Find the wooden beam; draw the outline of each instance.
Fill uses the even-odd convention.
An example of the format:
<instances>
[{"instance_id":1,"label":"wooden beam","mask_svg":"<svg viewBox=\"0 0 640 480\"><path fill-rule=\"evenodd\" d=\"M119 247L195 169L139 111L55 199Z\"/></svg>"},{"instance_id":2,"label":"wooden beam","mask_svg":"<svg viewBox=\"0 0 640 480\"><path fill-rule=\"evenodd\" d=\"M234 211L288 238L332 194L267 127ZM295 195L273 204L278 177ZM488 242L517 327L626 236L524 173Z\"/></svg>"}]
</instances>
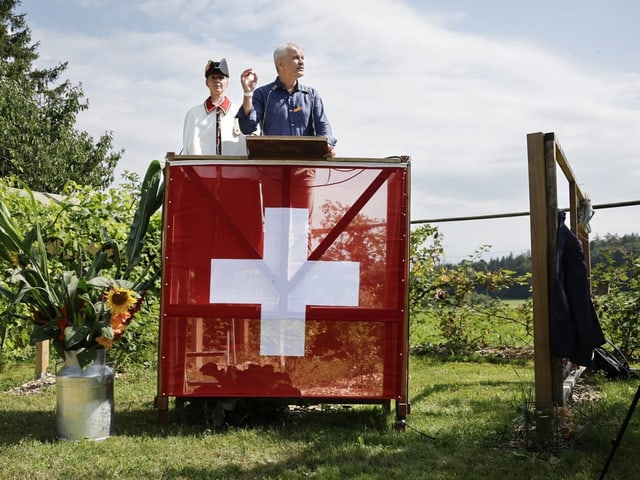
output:
<instances>
[{"instance_id":1,"label":"wooden beam","mask_svg":"<svg viewBox=\"0 0 640 480\"><path fill-rule=\"evenodd\" d=\"M534 365L535 387L535 403L543 409L553 404L551 366L551 358L549 340L549 292L547 286L548 273L547 250L548 227L547 218L547 178L545 165L544 142L544 135L540 133L527 134L530 210L532 289L534 328Z\"/></svg>"},{"instance_id":2,"label":"wooden beam","mask_svg":"<svg viewBox=\"0 0 640 480\"><path fill-rule=\"evenodd\" d=\"M535 401L538 409L564 404L562 360L553 356L550 347L549 313L550 309L550 289L556 275L556 251L558 214L556 169L557 161L556 155L559 151L556 147L555 136L551 134L534 133L527 136L529 172L530 213L534 330L535 388Z\"/></svg>"},{"instance_id":3,"label":"wooden beam","mask_svg":"<svg viewBox=\"0 0 640 480\"><path fill-rule=\"evenodd\" d=\"M572 172L554 134L545 134L544 141L544 159L546 174L546 212L547 234L547 271L546 286L548 294L548 299L546 325L549 330L550 293L555 280L558 276L557 253L558 221L558 198L556 170L560 157L567 168L561 168L565 175L571 174L570 183L575 184ZM550 363L552 404L556 406L564 406L564 394L563 390L564 372L561 358L554 357L550 350L550 336L548 329L546 339L549 353Z\"/></svg>"},{"instance_id":4,"label":"wooden beam","mask_svg":"<svg viewBox=\"0 0 640 480\"><path fill-rule=\"evenodd\" d=\"M567 180L571 183L576 183L576 179L575 175L554 133L546 133L546 138L550 140L552 139L554 143L554 154L557 163L560 167L563 173ZM576 193L579 200L583 201L587 198L578 185L576 184Z\"/></svg>"},{"instance_id":5,"label":"wooden beam","mask_svg":"<svg viewBox=\"0 0 640 480\"><path fill-rule=\"evenodd\" d=\"M49 365L49 350L50 342L48 341L44 341L36 343L35 370L35 378L38 379L46 376Z\"/></svg>"}]
</instances>

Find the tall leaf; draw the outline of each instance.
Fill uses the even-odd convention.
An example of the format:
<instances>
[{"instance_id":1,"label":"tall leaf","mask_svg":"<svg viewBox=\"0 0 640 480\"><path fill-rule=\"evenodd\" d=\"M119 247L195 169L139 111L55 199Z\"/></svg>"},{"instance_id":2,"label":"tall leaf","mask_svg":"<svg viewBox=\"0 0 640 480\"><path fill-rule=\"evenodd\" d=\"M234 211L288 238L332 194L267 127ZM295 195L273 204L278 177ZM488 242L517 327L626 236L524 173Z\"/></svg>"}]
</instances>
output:
<instances>
[{"instance_id":1,"label":"tall leaf","mask_svg":"<svg viewBox=\"0 0 640 480\"><path fill-rule=\"evenodd\" d=\"M126 256L128 260L128 269L125 274L125 278L130 274L132 269L140 260L141 252L151 216L159 209L162 204L162 200L164 189L164 182L161 186L162 172L160 162L154 159L149 166L142 184L140 198L138 206L134 216L125 251Z\"/></svg>"}]
</instances>

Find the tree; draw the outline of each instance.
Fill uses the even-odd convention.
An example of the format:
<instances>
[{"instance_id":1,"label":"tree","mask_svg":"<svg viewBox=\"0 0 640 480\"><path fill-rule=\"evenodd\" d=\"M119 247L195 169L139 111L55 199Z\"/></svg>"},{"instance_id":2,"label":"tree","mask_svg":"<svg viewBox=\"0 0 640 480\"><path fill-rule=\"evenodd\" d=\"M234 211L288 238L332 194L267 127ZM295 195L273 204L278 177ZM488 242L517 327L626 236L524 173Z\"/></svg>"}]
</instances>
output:
<instances>
[{"instance_id":1,"label":"tree","mask_svg":"<svg viewBox=\"0 0 640 480\"><path fill-rule=\"evenodd\" d=\"M33 190L60 194L66 182L71 181L103 190L113 182L113 171L124 150L112 151L112 132L104 132L96 142L87 132L77 130L75 126L78 113L87 109L89 105L80 85L74 86L67 80L58 80L68 64L62 63L47 69L37 69L32 64L38 58L37 49L39 44L31 42L31 33L25 21L25 15L12 13L20 0L0 0L0 124L0 176L16 175Z\"/></svg>"}]
</instances>

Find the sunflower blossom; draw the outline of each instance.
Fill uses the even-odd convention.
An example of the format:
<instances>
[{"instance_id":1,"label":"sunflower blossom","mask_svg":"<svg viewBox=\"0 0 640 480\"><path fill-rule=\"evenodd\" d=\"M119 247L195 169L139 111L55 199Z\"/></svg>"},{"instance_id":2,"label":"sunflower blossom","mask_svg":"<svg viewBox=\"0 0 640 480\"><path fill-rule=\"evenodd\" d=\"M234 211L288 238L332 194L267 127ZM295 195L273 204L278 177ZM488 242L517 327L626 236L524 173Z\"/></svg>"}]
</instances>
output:
<instances>
[{"instance_id":1,"label":"sunflower blossom","mask_svg":"<svg viewBox=\"0 0 640 480\"><path fill-rule=\"evenodd\" d=\"M106 294L105 303L113 315L117 315L121 313L126 312L135 305L138 296L136 292L132 290L123 288L116 286L112 286Z\"/></svg>"}]
</instances>

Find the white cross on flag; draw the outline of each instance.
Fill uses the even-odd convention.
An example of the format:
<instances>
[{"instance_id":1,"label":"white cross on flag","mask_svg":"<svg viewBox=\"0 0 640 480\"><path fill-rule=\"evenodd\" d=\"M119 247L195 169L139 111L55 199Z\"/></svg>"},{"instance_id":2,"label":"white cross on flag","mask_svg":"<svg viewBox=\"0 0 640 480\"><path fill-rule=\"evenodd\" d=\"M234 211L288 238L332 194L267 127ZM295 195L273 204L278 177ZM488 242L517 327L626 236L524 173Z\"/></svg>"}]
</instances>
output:
<instances>
[{"instance_id":1,"label":"white cross on flag","mask_svg":"<svg viewBox=\"0 0 640 480\"><path fill-rule=\"evenodd\" d=\"M266 208L265 213L264 240L264 259L211 259L210 303L257 304L261 306L260 355L304 356L305 346L305 314L307 305L328 306L358 306L360 263L348 261L311 261L307 259L309 233L308 224L308 210L297 208Z\"/></svg>"}]
</instances>

